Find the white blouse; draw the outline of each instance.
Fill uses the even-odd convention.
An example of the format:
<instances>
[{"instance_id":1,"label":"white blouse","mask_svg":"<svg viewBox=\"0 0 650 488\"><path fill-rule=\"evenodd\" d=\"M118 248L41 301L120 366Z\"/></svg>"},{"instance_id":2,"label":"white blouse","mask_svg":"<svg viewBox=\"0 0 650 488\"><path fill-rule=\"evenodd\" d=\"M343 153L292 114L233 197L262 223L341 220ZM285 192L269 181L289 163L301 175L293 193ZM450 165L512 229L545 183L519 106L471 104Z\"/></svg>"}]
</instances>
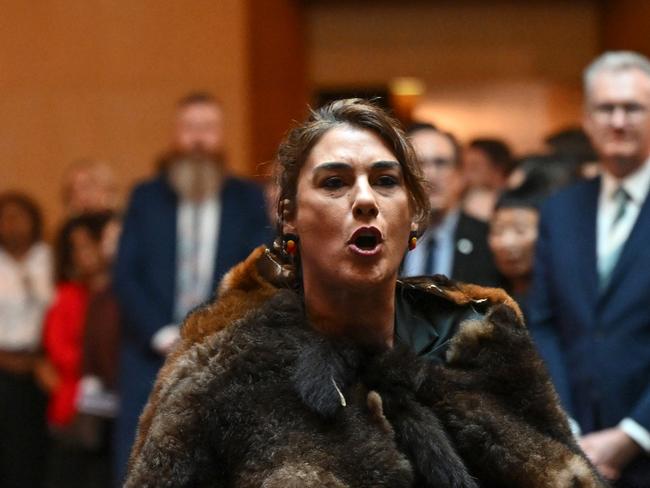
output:
<instances>
[{"instance_id":1,"label":"white blouse","mask_svg":"<svg viewBox=\"0 0 650 488\"><path fill-rule=\"evenodd\" d=\"M52 255L50 249L45 243L40 242L33 245L24 258L18 261L0 247L0 350L11 351L35 351L40 345L43 320L44 314L53 296Z\"/></svg>"}]
</instances>

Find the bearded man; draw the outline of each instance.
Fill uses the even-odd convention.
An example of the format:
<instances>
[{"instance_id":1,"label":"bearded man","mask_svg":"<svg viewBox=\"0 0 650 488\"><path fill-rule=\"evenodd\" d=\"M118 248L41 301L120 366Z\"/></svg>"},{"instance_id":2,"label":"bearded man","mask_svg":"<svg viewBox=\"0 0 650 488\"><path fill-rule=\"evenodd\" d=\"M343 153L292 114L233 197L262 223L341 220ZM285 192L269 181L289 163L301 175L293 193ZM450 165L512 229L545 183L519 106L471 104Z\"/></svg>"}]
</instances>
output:
<instances>
[{"instance_id":1,"label":"bearded man","mask_svg":"<svg viewBox=\"0 0 650 488\"><path fill-rule=\"evenodd\" d=\"M115 473L116 483L121 486L138 419L165 355L172 349L179 336L179 325L189 311L211 297L216 284L227 270L242 260L258 245L269 241L271 235L262 191L254 184L228 175L224 166L223 147L223 110L217 100L208 93L192 93L180 100L177 106L171 148L161 160L158 176L135 187L127 211L115 269L114 286L124 318L120 362L120 384L121 406L116 425Z\"/></svg>"}]
</instances>

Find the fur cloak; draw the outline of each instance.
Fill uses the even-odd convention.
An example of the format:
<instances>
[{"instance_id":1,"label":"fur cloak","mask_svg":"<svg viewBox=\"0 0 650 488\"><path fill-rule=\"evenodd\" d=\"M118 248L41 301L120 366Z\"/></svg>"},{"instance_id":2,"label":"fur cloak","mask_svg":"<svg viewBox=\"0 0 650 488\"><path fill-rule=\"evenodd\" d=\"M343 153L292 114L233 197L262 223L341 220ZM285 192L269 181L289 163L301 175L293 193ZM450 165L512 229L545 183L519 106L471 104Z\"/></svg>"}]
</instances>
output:
<instances>
[{"instance_id":1,"label":"fur cloak","mask_svg":"<svg viewBox=\"0 0 650 488\"><path fill-rule=\"evenodd\" d=\"M605 487L574 441L550 380L531 342L516 305L503 291L459 284L440 278L405 280L397 285L410 288L450 310L471 306L481 312L455 323L442 362L422 359L404 344L382 353L372 353L348 342L324 337L309 327L300 295L285 285L286 271L266 248L258 248L247 260L231 270L220 285L217 300L189 315L182 329L182 341L161 370L141 419L130 462L126 487L339 487L439 487Z\"/></svg>"}]
</instances>

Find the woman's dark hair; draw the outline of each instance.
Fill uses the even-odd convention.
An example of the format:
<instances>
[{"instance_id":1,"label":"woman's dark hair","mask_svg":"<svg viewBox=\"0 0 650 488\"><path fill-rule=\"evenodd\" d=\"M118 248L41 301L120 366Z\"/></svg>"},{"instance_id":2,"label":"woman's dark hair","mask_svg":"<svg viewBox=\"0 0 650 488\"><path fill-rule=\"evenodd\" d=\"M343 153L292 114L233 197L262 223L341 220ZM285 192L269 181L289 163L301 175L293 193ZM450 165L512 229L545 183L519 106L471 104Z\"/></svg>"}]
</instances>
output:
<instances>
[{"instance_id":1,"label":"woman's dark hair","mask_svg":"<svg viewBox=\"0 0 650 488\"><path fill-rule=\"evenodd\" d=\"M539 211L541 205L546 194L539 193L530 185L525 182L523 184L515 188L506 190L502 192L497 201L494 208L495 212L501 209L508 208L522 208L535 210Z\"/></svg>"},{"instance_id":2,"label":"woman's dark hair","mask_svg":"<svg viewBox=\"0 0 650 488\"><path fill-rule=\"evenodd\" d=\"M468 145L468 147L482 151L488 158L493 166L499 170L504 176L508 176L515 167L515 162L513 159L511 151L505 142L499 139L487 138L478 138L471 141Z\"/></svg>"},{"instance_id":3,"label":"woman's dark hair","mask_svg":"<svg viewBox=\"0 0 650 488\"><path fill-rule=\"evenodd\" d=\"M517 187L504 191L496 202L495 209L504 208L522 208L520 207L539 209L543 201L558 190L571 183L576 179L575 175L577 166L573 159L562 158L555 155L533 155L525 158L520 162L519 169L524 172L524 179Z\"/></svg>"},{"instance_id":4,"label":"woman's dark hair","mask_svg":"<svg viewBox=\"0 0 650 488\"><path fill-rule=\"evenodd\" d=\"M75 274L71 236L76 229L85 229L95 242L100 242L105 228L108 223L116 218L116 214L110 211L102 211L83 214L72 218L66 221L60 230L57 238L55 250L56 256L56 281L60 282L74 280Z\"/></svg>"},{"instance_id":5,"label":"woman's dark hair","mask_svg":"<svg viewBox=\"0 0 650 488\"><path fill-rule=\"evenodd\" d=\"M545 142L555 156L573 158L579 164L597 161L598 157L588 137L582 128L569 128L554 133L545 138Z\"/></svg>"},{"instance_id":6,"label":"woman's dark hair","mask_svg":"<svg viewBox=\"0 0 650 488\"><path fill-rule=\"evenodd\" d=\"M312 111L306 121L290 130L278 149L278 180L279 192L277 208L278 235L281 235L284 217L293 214L299 174L311 150L328 130L345 125L373 132L384 142L393 153L401 165L405 183L415 215L414 222L422 222L428 217L429 209L428 198L423 186L423 180L420 168L412 148L398 122L381 108L370 101L359 99L343 99L332 102ZM290 202L289 208L285 208L285 199Z\"/></svg>"},{"instance_id":7,"label":"woman's dark hair","mask_svg":"<svg viewBox=\"0 0 650 488\"><path fill-rule=\"evenodd\" d=\"M581 162L572 156L553 154L528 155L520 161L518 168L525 174L525 180L532 180L541 189L551 193L572 183L579 179L579 171Z\"/></svg>"},{"instance_id":8,"label":"woman's dark hair","mask_svg":"<svg viewBox=\"0 0 650 488\"><path fill-rule=\"evenodd\" d=\"M43 224L41 211L35 201L25 194L15 191L8 191L0 194L0 214L4 211L5 207L9 205L16 205L22 208L28 215L31 221L32 227L31 240L30 244L34 244L42 239L43 229ZM2 240L2 236L0 236L0 246L5 248L5 244Z\"/></svg>"}]
</instances>

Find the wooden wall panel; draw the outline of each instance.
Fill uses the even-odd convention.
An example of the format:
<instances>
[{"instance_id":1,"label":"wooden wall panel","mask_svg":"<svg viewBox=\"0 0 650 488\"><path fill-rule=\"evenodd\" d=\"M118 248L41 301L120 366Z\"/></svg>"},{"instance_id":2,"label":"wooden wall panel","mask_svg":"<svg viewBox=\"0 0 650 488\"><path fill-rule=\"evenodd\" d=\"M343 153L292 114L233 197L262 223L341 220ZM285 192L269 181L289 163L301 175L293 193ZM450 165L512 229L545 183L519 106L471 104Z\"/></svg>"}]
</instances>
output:
<instances>
[{"instance_id":1,"label":"wooden wall panel","mask_svg":"<svg viewBox=\"0 0 650 488\"><path fill-rule=\"evenodd\" d=\"M152 173L154 157L167 145L174 102L187 91L196 88L211 90L223 100L227 116L227 135L230 160L236 171L247 172L250 159L248 92L247 4L239 0L195 0L179 2L170 0L29 0L18 2L2 2L0 22L0 191L11 188L27 191L44 206L50 230L60 217L59 186L65 167L73 160L88 157L104 159L112 163L122 189L126 192L134 181Z\"/></svg>"},{"instance_id":2,"label":"wooden wall panel","mask_svg":"<svg viewBox=\"0 0 650 488\"><path fill-rule=\"evenodd\" d=\"M250 96L251 146L252 156L250 172L260 175L268 172L269 166L268 162L274 159L279 142L294 120L300 120L307 114L308 93L307 89L306 52L304 30L303 2L296 0L275 0L271 2L252 0L250 11Z\"/></svg>"},{"instance_id":3,"label":"wooden wall panel","mask_svg":"<svg viewBox=\"0 0 650 488\"><path fill-rule=\"evenodd\" d=\"M597 0L555 1L532 0L524 2L514 0L410 1L404 2L315 0L307 3L309 79L312 87L386 86L394 77L418 77L428 88L415 114L456 132L463 139L483 135L504 137L521 153L541 149L543 137L549 132L580 121L581 106L580 81L582 69L600 49L602 3Z\"/></svg>"},{"instance_id":4,"label":"wooden wall panel","mask_svg":"<svg viewBox=\"0 0 650 488\"><path fill-rule=\"evenodd\" d=\"M650 57L650 3L646 0L607 0L603 2L602 29L602 35L601 46L603 50L634 50Z\"/></svg>"}]
</instances>

